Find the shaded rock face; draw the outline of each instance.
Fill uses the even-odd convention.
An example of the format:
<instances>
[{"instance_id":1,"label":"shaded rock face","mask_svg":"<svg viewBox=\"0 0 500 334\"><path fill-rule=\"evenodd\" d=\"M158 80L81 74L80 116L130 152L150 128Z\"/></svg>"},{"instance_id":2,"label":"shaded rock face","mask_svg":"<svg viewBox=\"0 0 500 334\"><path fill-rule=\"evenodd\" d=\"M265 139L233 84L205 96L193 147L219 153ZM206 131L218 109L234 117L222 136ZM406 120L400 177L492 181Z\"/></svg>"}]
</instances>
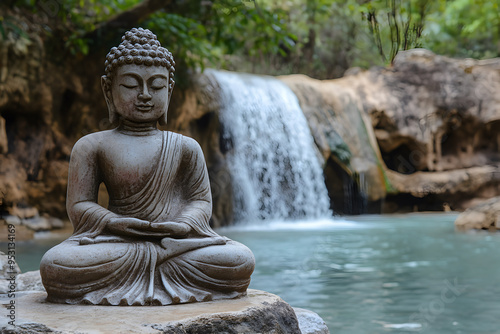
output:
<instances>
[{"instance_id":1,"label":"shaded rock face","mask_svg":"<svg viewBox=\"0 0 500 334\"><path fill-rule=\"evenodd\" d=\"M79 59L69 63L63 51L52 45L46 45L44 26L46 19L21 12L17 9L7 10L6 16L13 17L17 25L22 26L28 37L18 36L9 31L6 39L0 45L0 169L1 212L15 214L25 211L21 218L29 218L27 214L35 209L42 213L46 213L59 217L65 217L65 196L69 155L74 142L95 127L101 117L98 110L105 110L104 102L100 103L104 109L99 108L100 102L91 97L98 86L86 80L85 72L93 73L92 66L82 66ZM99 78L95 76L96 84Z\"/></svg>"},{"instance_id":2,"label":"shaded rock face","mask_svg":"<svg viewBox=\"0 0 500 334\"><path fill-rule=\"evenodd\" d=\"M413 210L442 210L444 205L456 210L462 210L472 204L475 199L488 198L499 194L500 190L496 167L500 161L499 140L500 98L497 93L500 88L500 59L479 61L470 59L452 59L436 55L426 50L418 49L399 53L391 68L375 68L353 76L357 96L361 97L365 112L370 116L383 159L388 169L401 174L420 173L418 177L405 177L388 171L389 180L393 186L393 192L386 200L386 210L391 211L397 207L405 211L409 209L407 204L413 202ZM444 176L440 171L451 171L447 177L449 184L445 186L438 180ZM492 168L472 168L490 164ZM426 187L425 191L418 190Z\"/></svg>"},{"instance_id":3,"label":"shaded rock face","mask_svg":"<svg viewBox=\"0 0 500 334\"><path fill-rule=\"evenodd\" d=\"M363 75L367 76L371 85L361 84L356 87L360 96L366 96L363 102L365 109L371 116L378 142L387 165L391 169L407 175L418 171L440 171L484 165L489 162L499 160L500 156L498 143L500 114L498 110L500 99L497 93L500 88L500 60L477 61L470 59L457 60L435 55L428 51L418 49L398 54L392 67L385 69L373 69Z\"/></svg>"}]
</instances>

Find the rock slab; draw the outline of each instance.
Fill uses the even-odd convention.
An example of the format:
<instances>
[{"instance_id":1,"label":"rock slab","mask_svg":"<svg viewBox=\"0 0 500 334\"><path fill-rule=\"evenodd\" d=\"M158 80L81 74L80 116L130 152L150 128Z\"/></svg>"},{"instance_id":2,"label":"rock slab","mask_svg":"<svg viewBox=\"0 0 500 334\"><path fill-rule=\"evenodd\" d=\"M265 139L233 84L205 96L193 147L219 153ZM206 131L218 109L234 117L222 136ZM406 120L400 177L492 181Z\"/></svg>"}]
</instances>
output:
<instances>
[{"instance_id":1,"label":"rock slab","mask_svg":"<svg viewBox=\"0 0 500 334\"><path fill-rule=\"evenodd\" d=\"M42 292L20 292L15 300L16 310L15 327L8 325L7 308L0 309L0 333L44 333L48 332L61 333L210 333L281 333L285 334L301 333L296 315L292 307L277 296L263 291L249 289L247 297L237 299L168 306L154 306L146 307L71 305L49 303L45 301L46 293ZM7 295L3 295L1 303L5 305L9 303ZM316 333L329 333L327 330Z\"/></svg>"},{"instance_id":2,"label":"rock slab","mask_svg":"<svg viewBox=\"0 0 500 334\"><path fill-rule=\"evenodd\" d=\"M468 209L460 214L455 221L455 225L457 229L462 230L480 229L493 231L500 230L500 197L494 197Z\"/></svg>"}]
</instances>

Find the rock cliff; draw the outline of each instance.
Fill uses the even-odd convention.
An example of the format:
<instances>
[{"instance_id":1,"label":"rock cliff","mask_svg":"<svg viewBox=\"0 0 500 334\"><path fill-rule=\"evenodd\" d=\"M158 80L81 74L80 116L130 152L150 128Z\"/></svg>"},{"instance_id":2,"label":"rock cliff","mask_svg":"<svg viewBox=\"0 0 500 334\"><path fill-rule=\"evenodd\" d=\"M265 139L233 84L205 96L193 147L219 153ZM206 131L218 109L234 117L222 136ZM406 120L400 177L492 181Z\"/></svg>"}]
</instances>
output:
<instances>
[{"instance_id":1,"label":"rock cliff","mask_svg":"<svg viewBox=\"0 0 500 334\"><path fill-rule=\"evenodd\" d=\"M499 191L498 163L500 159L499 146L500 98L497 93L500 88L500 59L479 60L467 59L452 59L434 54L428 50L418 49L399 53L391 68L377 68L347 76L362 102L364 111L369 115L382 156L388 170L387 176L392 186L391 192L386 199L386 210L438 210L447 207L456 210L463 210L479 200L497 195Z\"/></svg>"}]
</instances>

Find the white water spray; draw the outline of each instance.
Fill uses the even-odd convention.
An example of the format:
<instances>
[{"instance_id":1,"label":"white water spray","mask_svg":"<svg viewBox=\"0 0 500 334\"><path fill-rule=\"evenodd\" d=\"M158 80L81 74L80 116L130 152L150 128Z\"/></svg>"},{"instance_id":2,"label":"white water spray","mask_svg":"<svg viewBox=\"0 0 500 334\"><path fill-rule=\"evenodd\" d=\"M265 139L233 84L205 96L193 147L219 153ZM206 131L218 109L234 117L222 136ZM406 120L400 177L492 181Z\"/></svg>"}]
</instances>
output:
<instances>
[{"instance_id":1,"label":"white water spray","mask_svg":"<svg viewBox=\"0 0 500 334\"><path fill-rule=\"evenodd\" d=\"M293 92L283 83L275 78L230 72L210 71L215 77L221 87L222 101L222 109L219 114L222 127L222 141L230 148L226 155L233 182L235 203L234 208L236 221L252 222L256 220L313 219L330 216L329 199L321 167L316 154L313 139L305 117Z\"/></svg>"}]
</instances>

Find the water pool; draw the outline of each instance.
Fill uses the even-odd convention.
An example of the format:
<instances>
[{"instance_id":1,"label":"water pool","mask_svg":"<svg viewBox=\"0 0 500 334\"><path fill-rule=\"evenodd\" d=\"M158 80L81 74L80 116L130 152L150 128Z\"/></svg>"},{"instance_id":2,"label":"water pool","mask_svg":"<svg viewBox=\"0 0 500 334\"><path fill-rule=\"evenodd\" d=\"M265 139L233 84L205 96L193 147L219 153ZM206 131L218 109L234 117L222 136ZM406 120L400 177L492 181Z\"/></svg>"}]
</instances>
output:
<instances>
[{"instance_id":1,"label":"water pool","mask_svg":"<svg viewBox=\"0 0 500 334\"><path fill-rule=\"evenodd\" d=\"M296 223L275 223L268 226L251 226L234 229L220 229L219 233L246 244L255 254L257 266L252 278L251 288L264 290L277 294L293 306L313 310L322 316L332 333L396 333L417 332L445 334L450 333L500 333L500 267L496 254L500 247L500 235L486 232L456 233L453 223L457 214L408 214L404 215L370 215L323 221ZM54 239L44 238L37 240L17 243L19 265L23 271L36 270L43 252L54 243Z\"/></svg>"}]
</instances>

